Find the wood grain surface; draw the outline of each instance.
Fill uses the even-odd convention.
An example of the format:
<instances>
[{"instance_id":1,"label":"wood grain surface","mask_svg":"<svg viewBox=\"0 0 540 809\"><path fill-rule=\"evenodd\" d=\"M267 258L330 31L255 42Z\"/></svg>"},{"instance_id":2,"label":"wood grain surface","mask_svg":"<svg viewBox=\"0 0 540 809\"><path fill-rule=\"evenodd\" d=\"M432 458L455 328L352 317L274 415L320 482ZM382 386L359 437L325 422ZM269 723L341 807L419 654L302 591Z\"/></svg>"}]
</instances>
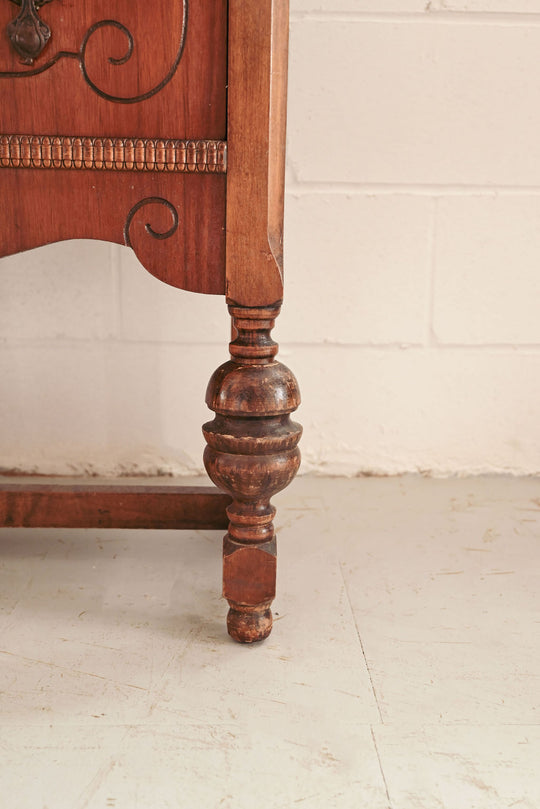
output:
<instances>
[{"instance_id":1,"label":"wood grain surface","mask_svg":"<svg viewBox=\"0 0 540 809\"><path fill-rule=\"evenodd\" d=\"M7 36L0 43L0 256L67 238L98 238L131 246L145 268L167 283L195 291L226 295L233 322L232 358L215 372L207 390L207 404L216 417L203 428L207 444L204 459L210 477L229 497L228 532L224 542L224 594L229 602L228 630L232 637L245 643L264 639L271 631L276 572L276 544L271 497L289 484L299 468L301 427L289 418L301 400L294 375L275 359L277 345L270 336L283 294L283 217L289 0L193 0L187 9L188 0L52 0L39 10L52 34L39 56L23 66ZM143 139L226 140L227 173L168 171L162 159L160 169L134 171L114 165L112 146L107 171L94 160L93 168L31 168L13 164L10 135L61 137L67 150L73 149L70 138ZM145 521L145 507L158 521L163 502L173 509L166 524L181 527L183 503L190 508L197 498L143 491L136 495L90 490L39 491L24 485L0 493L4 525L135 525ZM14 11L8 0L0 5L0 27L7 27ZM41 160L41 144L37 142L35 160ZM113 523L112 508L120 510Z\"/></svg>"},{"instance_id":2,"label":"wood grain surface","mask_svg":"<svg viewBox=\"0 0 540 809\"><path fill-rule=\"evenodd\" d=\"M227 198L227 298L229 303L247 306L268 306L281 301L283 294L283 219L288 49L289 0L229 0L228 167Z\"/></svg>"},{"instance_id":3,"label":"wood grain surface","mask_svg":"<svg viewBox=\"0 0 540 809\"><path fill-rule=\"evenodd\" d=\"M23 65L4 31L17 12L17 7L7 1L0 4L0 120L0 135L18 134L141 138L226 139L227 0L198 0L189 4L175 0L54 0L40 9L40 15L52 31L49 43L32 65ZM146 204L132 220L130 242L142 264L158 278L181 288L222 295L225 285L224 221L225 217L225 182L223 177L168 176L163 173L100 176L97 171L67 172L61 169L50 173L6 168L0 169L0 257L47 243L72 238L96 238L124 244L129 214L144 200L165 200ZM171 210L175 210L179 225L172 231Z\"/></svg>"},{"instance_id":4,"label":"wood grain surface","mask_svg":"<svg viewBox=\"0 0 540 809\"><path fill-rule=\"evenodd\" d=\"M162 529L175 530L188 528L206 530L227 528L226 507L231 503L231 498L212 487L198 487L138 484L104 484L72 482L57 483L29 482L14 479L0 478L0 526L5 527L126 528L135 529Z\"/></svg>"},{"instance_id":5,"label":"wood grain surface","mask_svg":"<svg viewBox=\"0 0 540 809\"><path fill-rule=\"evenodd\" d=\"M184 1L173 0L54 0L39 11L53 32L50 41L33 66L23 65L5 34L8 23L17 13L16 5L4 0L0 5L0 79L1 85L0 128L4 133L73 134L119 136L205 138L224 139L226 132L227 0L198 0L190 2L184 31ZM88 78L103 92L126 100L151 91L167 77L176 60L184 37L185 44L178 65L170 81L150 98L140 103L114 103L100 96L85 79L81 68L80 49L89 30L102 21L113 21L125 27L133 39L133 54L124 64L112 64L111 58L118 60L126 55L129 41L123 30L111 24L100 27L89 37L85 57ZM23 73L16 81L6 81L2 73ZM31 75L55 59L56 63L37 75ZM59 57L63 52L76 55Z\"/></svg>"}]
</instances>

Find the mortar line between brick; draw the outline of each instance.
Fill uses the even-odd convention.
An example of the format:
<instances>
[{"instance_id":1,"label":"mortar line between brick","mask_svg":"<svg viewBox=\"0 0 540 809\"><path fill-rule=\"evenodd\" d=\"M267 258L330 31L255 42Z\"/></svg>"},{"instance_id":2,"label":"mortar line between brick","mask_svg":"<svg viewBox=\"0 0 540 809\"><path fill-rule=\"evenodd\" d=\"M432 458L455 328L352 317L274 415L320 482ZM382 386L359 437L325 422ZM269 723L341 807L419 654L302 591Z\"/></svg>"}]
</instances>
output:
<instances>
[{"instance_id":1,"label":"mortar line between brick","mask_svg":"<svg viewBox=\"0 0 540 809\"><path fill-rule=\"evenodd\" d=\"M527 352L533 354L540 353L540 343L482 343L478 344L456 343L446 343L438 342L432 346L402 342L378 343L363 343L331 341L320 342L296 342L283 340L280 345L280 355L284 357L287 349L298 348L311 348L319 352L329 349L343 349L383 351L417 352L462 351L480 352L491 351L503 354L523 355Z\"/></svg>"},{"instance_id":2,"label":"mortar line between brick","mask_svg":"<svg viewBox=\"0 0 540 809\"><path fill-rule=\"evenodd\" d=\"M110 246L110 260L111 270L113 275L115 288L115 296L114 329L114 338L119 339L123 333L123 313L122 290L122 285L119 246L111 243Z\"/></svg>"},{"instance_id":3,"label":"mortar line between brick","mask_svg":"<svg viewBox=\"0 0 540 809\"><path fill-rule=\"evenodd\" d=\"M443 351L463 351L480 352L491 351L503 354L523 355L527 353L534 355L540 352L540 343L482 343L478 344L456 343L440 343L430 346L420 343L412 343L404 341L383 343L346 342L329 340L323 341L290 341L282 340L280 344L280 356L285 358L287 350L298 349L311 349L318 352L326 349L412 352ZM0 344L3 350L33 350L37 349L56 350L60 348L69 349L93 349L106 345L128 349L135 347L216 349L224 347L222 342L213 343L164 340L147 340L123 338L122 339L90 337L78 338L53 337L40 339L34 337L10 339L0 337Z\"/></svg>"},{"instance_id":4,"label":"mortar line between brick","mask_svg":"<svg viewBox=\"0 0 540 809\"><path fill-rule=\"evenodd\" d=\"M290 196L306 196L312 194L338 194L379 196L404 195L409 195L433 197L452 196L485 196L493 198L499 196L540 196L540 186L469 185L419 184L411 184L405 183L399 184L328 181L301 181L295 182L287 182L286 187L286 193Z\"/></svg>"},{"instance_id":5,"label":"mortar line between brick","mask_svg":"<svg viewBox=\"0 0 540 809\"><path fill-rule=\"evenodd\" d=\"M292 23L314 22L333 23L350 22L383 24L387 23L396 24L451 24L469 26L483 26L487 24L496 27L511 27L534 26L540 25L540 12L493 12L441 11L434 9L429 11L407 12L373 12L319 11L291 12L290 19Z\"/></svg>"},{"instance_id":6,"label":"mortar line between brick","mask_svg":"<svg viewBox=\"0 0 540 809\"><path fill-rule=\"evenodd\" d=\"M429 254L428 265L429 263L428 277L427 300L427 311L426 344L428 347L433 348L437 346L437 341L434 329L435 297L436 269L437 226L438 220L438 199L434 198L432 202L432 207L430 215Z\"/></svg>"}]
</instances>

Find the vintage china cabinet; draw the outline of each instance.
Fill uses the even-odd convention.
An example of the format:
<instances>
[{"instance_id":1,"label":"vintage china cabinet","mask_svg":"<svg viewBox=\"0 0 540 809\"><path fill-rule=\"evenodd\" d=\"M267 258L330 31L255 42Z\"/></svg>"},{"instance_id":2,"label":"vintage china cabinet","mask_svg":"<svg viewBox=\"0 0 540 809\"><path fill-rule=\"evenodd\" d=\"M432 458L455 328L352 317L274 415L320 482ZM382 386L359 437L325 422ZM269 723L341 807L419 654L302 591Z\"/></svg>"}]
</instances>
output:
<instances>
[{"instance_id":1,"label":"vintage china cabinet","mask_svg":"<svg viewBox=\"0 0 540 809\"><path fill-rule=\"evenodd\" d=\"M63 239L96 238L129 246L149 273L173 287L225 297L234 326L229 359L212 375L205 398L215 417L203 427L207 445L203 461L216 488L71 484L44 485L26 480L3 482L0 487L0 525L18 527L229 527L224 540L224 594L230 605L227 624L232 637L244 643L263 639L271 631L276 572L276 541L270 497L288 485L298 470L301 428L289 417L300 402L294 374L276 360L277 346L270 335L282 301L282 232L287 63L288 0L0 0L0 257Z\"/></svg>"}]
</instances>

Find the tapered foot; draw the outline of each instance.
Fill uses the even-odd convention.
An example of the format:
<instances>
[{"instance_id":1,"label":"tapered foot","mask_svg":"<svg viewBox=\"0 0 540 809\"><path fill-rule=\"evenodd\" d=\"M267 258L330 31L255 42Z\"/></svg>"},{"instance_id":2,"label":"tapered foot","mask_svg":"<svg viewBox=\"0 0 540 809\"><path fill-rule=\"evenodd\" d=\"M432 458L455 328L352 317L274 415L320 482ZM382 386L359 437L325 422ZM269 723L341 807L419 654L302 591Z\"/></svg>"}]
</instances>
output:
<instances>
[{"instance_id":1,"label":"tapered foot","mask_svg":"<svg viewBox=\"0 0 540 809\"><path fill-rule=\"evenodd\" d=\"M223 593L230 606L227 624L229 633L235 640L246 643L262 640L270 634L272 627L271 604L275 595L276 567L276 540L273 522L275 511L269 499L290 484L301 462L298 444L303 429L289 418L300 402L297 383L290 370L274 359L278 347L269 336L280 306L255 309L230 306L237 335L230 347L232 359L217 370L210 381L206 401L216 415L213 421L204 425L203 430L207 443L204 456L205 466L214 483L232 496L234 502L226 509L230 522L224 541Z\"/></svg>"}]
</instances>

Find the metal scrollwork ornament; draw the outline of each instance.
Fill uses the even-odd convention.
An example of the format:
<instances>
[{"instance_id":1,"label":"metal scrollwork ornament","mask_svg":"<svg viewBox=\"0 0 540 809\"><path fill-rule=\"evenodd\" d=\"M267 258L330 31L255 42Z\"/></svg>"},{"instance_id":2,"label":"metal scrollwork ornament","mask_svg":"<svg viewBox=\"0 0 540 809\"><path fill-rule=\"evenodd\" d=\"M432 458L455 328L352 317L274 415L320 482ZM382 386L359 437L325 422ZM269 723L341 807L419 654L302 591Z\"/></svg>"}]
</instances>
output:
<instances>
[{"instance_id":1,"label":"metal scrollwork ornament","mask_svg":"<svg viewBox=\"0 0 540 809\"><path fill-rule=\"evenodd\" d=\"M77 51L58 50L47 60L41 60L37 65L33 65L34 61L42 52L50 38L51 33L49 28L38 15L38 9L53 0L10 0L21 8L19 15L8 26L7 31L13 46L29 69L0 71L0 80L6 78L16 78L27 79L47 71L64 58L75 59L79 62L83 78L93 91L105 100L116 103L131 104L142 102L159 93L174 77L182 57L186 40L188 17L188 0L175 0L181 5L182 11L176 56L167 73L158 83L146 90L132 95L118 96L108 92L100 87L92 78L87 67L87 52L91 39L104 29L113 28L121 32L126 39L127 49L121 57L109 56L107 61L114 66L124 66L131 58L134 52L134 37L124 24L113 19L106 19L95 22L87 31L80 46Z\"/></svg>"},{"instance_id":2,"label":"metal scrollwork ornament","mask_svg":"<svg viewBox=\"0 0 540 809\"><path fill-rule=\"evenodd\" d=\"M24 64L31 65L44 49L50 39L51 33L50 28L39 16L38 9L52 0L10 0L21 8L16 18L8 25L7 30L8 36L14 48L21 57Z\"/></svg>"}]
</instances>

